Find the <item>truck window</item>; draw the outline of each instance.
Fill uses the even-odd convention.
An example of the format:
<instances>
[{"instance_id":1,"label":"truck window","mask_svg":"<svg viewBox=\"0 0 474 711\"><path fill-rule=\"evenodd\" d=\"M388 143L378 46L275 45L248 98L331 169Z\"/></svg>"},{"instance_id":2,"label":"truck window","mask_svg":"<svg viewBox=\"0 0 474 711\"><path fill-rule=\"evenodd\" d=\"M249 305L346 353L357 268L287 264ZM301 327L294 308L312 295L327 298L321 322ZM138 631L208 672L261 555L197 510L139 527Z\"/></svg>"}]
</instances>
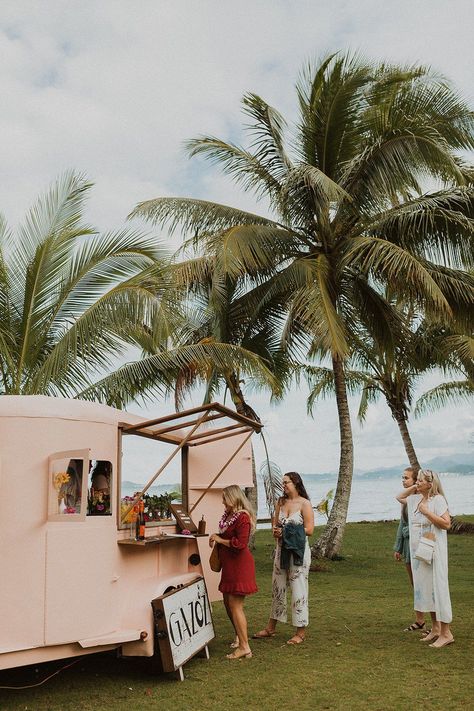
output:
<instances>
[{"instance_id":1,"label":"truck window","mask_svg":"<svg viewBox=\"0 0 474 711\"><path fill-rule=\"evenodd\" d=\"M82 496L82 484L84 464L82 459L56 460L52 474L53 482L53 487L56 492L57 500L57 509L56 513L64 515L77 514L81 514Z\"/></svg>"},{"instance_id":2,"label":"truck window","mask_svg":"<svg viewBox=\"0 0 474 711\"><path fill-rule=\"evenodd\" d=\"M48 494L48 521L84 521L87 509L87 477L90 467L90 449L76 449L51 454L48 459L48 482L47 486Z\"/></svg>"},{"instance_id":3,"label":"truck window","mask_svg":"<svg viewBox=\"0 0 474 711\"><path fill-rule=\"evenodd\" d=\"M111 499L112 465L110 461L102 460L93 460L91 469L89 474L88 491L88 501L87 516L107 515L111 515L111 508L110 503Z\"/></svg>"}]
</instances>

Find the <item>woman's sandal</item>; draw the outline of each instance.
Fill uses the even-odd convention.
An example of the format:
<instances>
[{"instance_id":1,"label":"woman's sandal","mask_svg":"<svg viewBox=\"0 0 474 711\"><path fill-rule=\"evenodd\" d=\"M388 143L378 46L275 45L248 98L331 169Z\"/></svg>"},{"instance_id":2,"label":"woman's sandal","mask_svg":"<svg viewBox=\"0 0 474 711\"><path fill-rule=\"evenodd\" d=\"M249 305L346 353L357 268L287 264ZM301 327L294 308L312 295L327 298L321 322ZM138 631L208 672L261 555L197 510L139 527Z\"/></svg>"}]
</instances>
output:
<instances>
[{"instance_id":1,"label":"woman's sandal","mask_svg":"<svg viewBox=\"0 0 474 711\"><path fill-rule=\"evenodd\" d=\"M237 653L237 649L235 652L226 655L226 658L230 660L235 660L245 658L252 658L252 652L245 652Z\"/></svg>"},{"instance_id":2,"label":"woman's sandal","mask_svg":"<svg viewBox=\"0 0 474 711\"><path fill-rule=\"evenodd\" d=\"M437 640L433 643L429 644L429 647L439 649L454 643L455 642L454 638L443 641L444 642L438 643L440 644L436 643L440 640Z\"/></svg>"},{"instance_id":3,"label":"woman's sandal","mask_svg":"<svg viewBox=\"0 0 474 711\"><path fill-rule=\"evenodd\" d=\"M305 640L305 636L298 633L295 633L295 634L291 639L287 641L287 645L297 645L303 643Z\"/></svg>"},{"instance_id":4,"label":"woman's sandal","mask_svg":"<svg viewBox=\"0 0 474 711\"><path fill-rule=\"evenodd\" d=\"M270 630L266 628L252 635L252 639L259 639L270 638L275 636L275 631Z\"/></svg>"},{"instance_id":5,"label":"woman's sandal","mask_svg":"<svg viewBox=\"0 0 474 711\"><path fill-rule=\"evenodd\" d=\"M415 622L413 623L403 630L404 632L411 631L415 631L422 630L425 626L425 622L421 623Z\"/></svg>"},{"instance_id":6,"label":"woman's sandal","mask_svg":"<svg viewBox=\"0 0 474 711\"><path fill-rule=\"evenodd\" d=\"M434 632L431 629L430 633L421 638L419 641L424 643L429 642L433 642L437 640L439 636L439 633Z\"/></svg>"}]
</instances>

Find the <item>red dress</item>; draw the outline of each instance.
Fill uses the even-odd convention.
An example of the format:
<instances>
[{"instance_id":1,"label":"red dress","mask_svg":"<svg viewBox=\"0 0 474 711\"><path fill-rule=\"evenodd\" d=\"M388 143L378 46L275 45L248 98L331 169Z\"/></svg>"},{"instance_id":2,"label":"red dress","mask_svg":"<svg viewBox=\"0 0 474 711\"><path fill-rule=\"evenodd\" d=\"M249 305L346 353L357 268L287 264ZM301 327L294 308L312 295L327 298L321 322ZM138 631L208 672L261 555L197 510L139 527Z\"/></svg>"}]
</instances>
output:
<instances>
[{"instance_id":1,"label":"red dress","mask_svg":"<svg viewBox=\"0 0 474 711\"><path fill-rule=\"evenodd\" d=\"M238 595L248 595L258 591L255 575L255 565L253 557L248 547L248 543L251 529L250 519L247 513L242 511L234 522L223 532L219 534L223 539L231 541L230 547L220 544L218 550L222 568L219 588L220 592Z\"/></svg>"}]
</instances>

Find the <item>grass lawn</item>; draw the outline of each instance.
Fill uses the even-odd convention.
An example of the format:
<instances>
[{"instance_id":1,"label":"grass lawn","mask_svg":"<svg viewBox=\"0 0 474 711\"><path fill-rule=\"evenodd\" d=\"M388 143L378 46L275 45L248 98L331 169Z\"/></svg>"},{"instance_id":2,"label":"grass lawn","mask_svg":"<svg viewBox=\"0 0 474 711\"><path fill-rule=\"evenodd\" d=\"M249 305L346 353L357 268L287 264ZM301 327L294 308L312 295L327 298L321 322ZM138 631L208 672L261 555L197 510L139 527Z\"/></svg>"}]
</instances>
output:
<instances>
[{"instance_id":1,"label":"grass lawn","mask_svg":"<svg viewBox=\"0 0 474 711\"><path fill-rule=\"evenodd\" d=\"M221 602L213 605L213 613L217 636L210 646L211 659L195 658L184 667L185 679L182 683L167 675L154 675L147 660L118 659L104 654L87 657L34 690L0 691L0 710L5 711L133 710L188 711L214 709L229 711L288 708L294 711L332 709L383 711L419 707L426 711L434 709L469 709L474 707L474 643L472 637L474 622L474 535L449 535L450 586L454 613L453 632L457 643L438 651L420 643L419 633L403 633L402 629L413 620L411 592L404 565L395 563L391 551L396 529L396 522L351 524L347 526L342 561L327 563L327 572L310 573L310 626L305 644L293 647L285 645L293 628L281 624L274 639L252 641L254 658L232 662L225 659L232 633ZM256 557L260 593L247 598L246 608L250 632L265 627L269 608L272 546L270 531L258 531ZM63 664L57 662L0 673L0 685L23 685L38 682Z\"/></svg>"}]
</instances>

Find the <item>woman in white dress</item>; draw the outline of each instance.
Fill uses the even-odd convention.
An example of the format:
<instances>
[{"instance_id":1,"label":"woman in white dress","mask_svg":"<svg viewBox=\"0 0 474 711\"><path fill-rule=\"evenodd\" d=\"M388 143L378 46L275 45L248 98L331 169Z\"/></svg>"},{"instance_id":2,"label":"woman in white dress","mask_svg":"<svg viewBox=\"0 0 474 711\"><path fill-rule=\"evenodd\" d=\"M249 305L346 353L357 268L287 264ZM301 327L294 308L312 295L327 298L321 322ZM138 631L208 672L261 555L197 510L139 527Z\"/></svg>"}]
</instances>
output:
<instances>
[{"instance_id":1,"label":"woman in white dress","mask_svg":"<svg viewBox=\"0 0 474 711\"><path fill-rule=\"evenodd\" d=\"M310 549L307 537L313 534L314 526L314 512L300 475L294 471L283 475L283 496L278 500L273 519L273 533L276 543L272 581L272 603L269 621L264 629L253 635L254 639L274 637L277 622L287 622L287 587L291 589L292 621L297 630L286 644L295 645L304 642L306 628L309 622L308 609L308 577L311 558Z\"/></svg>"},{"instance_id":2,"label":"woman in white dress","mask_svg":"<svg viewBox=\"0 0 474 711\"><path fill-rule=\"evenodd\" d=\"M408 513L411 562L413 575L415 612L430 612L432 620L432 631L420 641L430 643L430 647L440 648L455 642L450 627L452 616L448 577L447 530L452 526L448 507L438 475L430 470L419 469L415 485L405 489L397 496L397 500L407 504ZM420 538L429 533L435 536L432 562L428 563L415 557Z\"/></svg>"}]
</instances>

